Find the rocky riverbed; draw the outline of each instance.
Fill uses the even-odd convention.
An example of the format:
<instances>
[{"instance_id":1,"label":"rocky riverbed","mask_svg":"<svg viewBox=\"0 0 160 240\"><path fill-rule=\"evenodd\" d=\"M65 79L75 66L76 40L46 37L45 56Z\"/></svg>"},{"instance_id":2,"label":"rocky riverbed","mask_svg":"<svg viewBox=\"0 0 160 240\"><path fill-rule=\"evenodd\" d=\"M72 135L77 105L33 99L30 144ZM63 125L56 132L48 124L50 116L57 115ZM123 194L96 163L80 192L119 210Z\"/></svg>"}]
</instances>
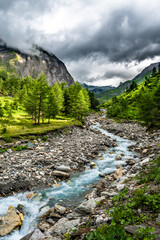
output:
<instances>
[{"instance_id":1,"label":"rocky riverbed","mask_svg":"<svg viewBox=\"0 0 160 240\"><path fill-rule=\"evenodd\" d=\"M115 145L108 137L106 137L99 132L95 131L89 127L89 122L87 126L83 128L77 127L71 127L57 132L53 132L47 135L47 140L48 141L44 142L40 139L33 141L34 146L33 148L21 151L13 151L10 147L16 146L24 144L24 140L13 143L5 144L5 147L8 147L8 150L4 153L0 155L0 192L1 196L5 196L16 192L29 190L30 191L34 189L34 187L43 187L52 186L56 181L61 180L65 178L69 178L71 173L78 171L83 171L86 164L90 164L90 161L95 158L100 151Z\"/></svg>"},{"instance_id":2,"label":"rocky riverbed","mask_svg":"<svg viewBox=\"0 0 160 240\"><path fill-rule=\"evenodd\" d=\"M117 196L119 192L126 187L131 191L133 191L137 188L137 181L131 179L134 177L147 165L149 165L149 161L156 158L160 155L160 131L154 131L151 133L147 132L145 128L134 122L129 122L117 123L110 119L100 118L95 120L101 124L102 128L108 131L127 139L130 139L136 141L136 144L132 145L130 148L138 152L139 156L139 160L135 161L134 156L133 159L128 159L127 166L119 167L115 173L110 174L106 177L94 188L93 192L87 195L85 200L79 205L74 209L69 209L63 206L57 205L50 209L44 214L40 217L40 222L37 229L33 232L23 238L23 240L40 239L55 240L59 240L63 239L63 234L68 233L71 228L73 232L71 235L73 239L83 239L83 235L89 231L95 229L102 224L108 224L111 222L111 218L107 214L105 210L106 208L110 208L113 204L112 199L116 194ZM132 234L136 232L139 226L130 226L126 227L126 231ZM160 234L160 232L156 227L155 232L156 234ZM121 159L122 156L117 156L117 161ZM160 214L156 221L159 222ZM74 233L73 229L78 229ZM105 209L104 209L103 205L105 202Z\"/></svg>"},{"instance_id":3,"label":"rocky riverbed","mask_svg":"<svg viewBox=\"0 0 160 240\"><path fill-rule=\"evenodd\" d=\"M89 231L96 228L102 224L109 224L112 218L108 216L105 209L111 207L113 203L111 199L127 186L131 192L137 188L137 180L132 180L153 158L153 160L160 156L160 131L147 132L145 128L134 122L129 122L117 123L112 120L99 117L95 120L100 123L102 128L108 131L127 139L134 140L136 144L131 145L130 149L138 153L132 158L126 160L127 165L119 166L115 173L108 174L107 176L102 175L103 179L93 190L91 193L86 195L85 200L74 208L69 208L58 203L40 216L37 228L22 239L23 240L45 239L46 240L60 240L64 239L64 234L68 233L70 229L79 229L72 233L72 239L83 239L83 235ZM30 173L29 185L24 189L29 189L40 184L47 185L53 184L55 180L61 179L69 177L70 173L74 171L83 170L86 164L91 164L91 162L99 152L107 147L113 147L117 144L112 141L106 136L95 130L90 128L91 123L88 122L87 126L83 129L75 127L68 130L67 133L62 132L58 135L52 133L48 135L48 141L44 143L40 140L34 141L35 147L33 150L27 150L19 153L11 152L2 157L4 164L4 160L9 163L8 170L13 169L15 174L26 174L28 178ZM65 176L57 176L52 173L59 172L69 174ZM116 162L120 161L123 155L116 155ZM135 232L132 226L127 229L128 232ZM17 169L17 162L24 167ZM15 158L12 165L11 158ZM157 228L155 233L160 234ZM23 162L29 165L22 165ZM105 208L102 206L105 202ZM41 171L45 174L40 174ZM21 188L16 189L21 191ZM9 193L13 192L10 189ZM157 221L160 221L158 216Z\"/></svg>"}]
</instances>

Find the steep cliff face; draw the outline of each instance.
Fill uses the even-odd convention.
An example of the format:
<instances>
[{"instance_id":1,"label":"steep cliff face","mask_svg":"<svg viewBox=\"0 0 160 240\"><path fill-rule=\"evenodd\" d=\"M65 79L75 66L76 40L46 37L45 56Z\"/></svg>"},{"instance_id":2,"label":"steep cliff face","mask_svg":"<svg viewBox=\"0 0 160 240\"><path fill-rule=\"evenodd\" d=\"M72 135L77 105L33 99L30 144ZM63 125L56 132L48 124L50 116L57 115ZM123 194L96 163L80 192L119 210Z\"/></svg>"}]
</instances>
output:
<instances>
[{"instance_id":1,"label":"steep cliff face","mask_svg":"<svg viewBox=\"0 0 160 240\"><path fill-rule=\"evenodd\" d=\"M49 85L53 85L56 82L66 82L68 86L69 85L73 83L74 83L74 81L63 62L58 59L55 55L48 52L41 48L36 48L35 55L27 54L20 51L16 49L9 48L4 44L0 43L0 65L9 69L11 69L17 74L21 77L28 75L33 76L31 77L36 78L40 75L42 71L46 74L49 84Z\"/></svg>"}]
</instances>

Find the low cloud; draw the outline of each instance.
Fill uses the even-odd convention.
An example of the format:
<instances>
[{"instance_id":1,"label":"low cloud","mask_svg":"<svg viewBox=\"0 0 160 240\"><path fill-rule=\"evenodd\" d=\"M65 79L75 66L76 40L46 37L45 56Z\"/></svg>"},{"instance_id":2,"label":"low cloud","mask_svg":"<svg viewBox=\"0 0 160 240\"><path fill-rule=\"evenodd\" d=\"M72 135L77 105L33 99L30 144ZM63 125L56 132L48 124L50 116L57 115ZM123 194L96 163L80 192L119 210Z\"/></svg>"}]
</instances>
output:
<instances>
[{"instance_id":1,"label":"low cloud","mask_svg":"<svg viewBox=\"0 0 160 240\"><path fill-rule=\"evenodd\" d=\"M123 0L115 1L103 0L99 1L93 0L73 0L69 1L65 0L6 0L0 2L0 38L4 40L9 46L15 47L27 52L31 52L32 45L36 44L57 55L61 60L65 62L74 78L82 82L112 84L116 85L121 81L133 78L145 63L149 63L154 62L154 59L160 59L160 26L159 1L155 0L151 3L144 0L139 1Z\"/></svg>"}]
</instances>

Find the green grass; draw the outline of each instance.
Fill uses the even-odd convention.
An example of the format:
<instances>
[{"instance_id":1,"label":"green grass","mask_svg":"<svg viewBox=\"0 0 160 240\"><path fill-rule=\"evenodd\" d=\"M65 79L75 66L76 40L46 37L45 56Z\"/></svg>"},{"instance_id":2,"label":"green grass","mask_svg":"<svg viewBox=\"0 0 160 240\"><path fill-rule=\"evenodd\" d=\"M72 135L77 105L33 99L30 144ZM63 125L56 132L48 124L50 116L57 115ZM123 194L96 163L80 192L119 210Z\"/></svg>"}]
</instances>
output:
<instances>
[{"instance_id":1,"label":"green grass","mask_svg":"<svg viewBox=\"0 0 160 240\"><path fill-rule=\"evenodd\" d=\"M58 116L54 119L51 119L50 123L48 125L48 120L45 120L44 123L39 124L41 125L35 125L31 118L26 113L22 107L20 107L19 110L13 112L13 118L8 119L4 118L6 117L0 118L0 136L1 138L12 137L16 137L33 134L36 135L47 133L47 132L62 128L73 125L81 125L83 124L79 121L74 119L75 118L71 118L64 116ZM0 101L2 102L2 106L4 104L7 99L10 103L13 99L9 97L0 97ZM3 132L4 128L6 128L6 132Z\"/></svg>"},{"instance_id":2,"label":"green grass","mask_svg":"<svg viewBox=\"0 0 160 240\"><path fill-rule=\"evenodd\" d=\"M125 82L118 87L117 88L102 92L103 93L95 94L96 98L101 102L99 103L103 103L111 99L113 98L111 97L122 95L120 94L124 93L125 90L127 86L127 84L131 83L133 80L129 80ZM149 77L151 74L151 72L148 73L144 76L138 79L134 80L137 83L137 85L138 85L145 81L145 77Z\"/></svg>"}]
</instances>

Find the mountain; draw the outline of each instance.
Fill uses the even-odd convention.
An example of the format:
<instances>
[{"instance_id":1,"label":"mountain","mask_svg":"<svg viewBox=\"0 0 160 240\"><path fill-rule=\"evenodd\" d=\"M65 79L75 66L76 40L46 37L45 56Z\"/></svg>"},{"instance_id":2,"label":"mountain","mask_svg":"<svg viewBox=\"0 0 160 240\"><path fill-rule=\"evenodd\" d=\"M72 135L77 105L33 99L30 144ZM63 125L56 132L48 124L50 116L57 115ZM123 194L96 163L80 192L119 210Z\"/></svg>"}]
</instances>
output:
<instances>
[{"instance_id":1,"label":"mountain","mask_svg":"<svg viewBox=\"0 0 160 240\"><path fill-rule=\"evenodd\" d=\"M6 46L6 44L1 41L0 42L0 66L1 66L16 73L18 76L23 77L27 75L29 75L33 77L33 78L37 78L41 73L43 71L46 75L50 86L51 85L52 85L56 82L66 82L68 86L69 85L75 82L74 81L74 80L70 74L67 70L67 69L63 62L58 59L54 54L50 53L43 49L38 47L34 47L33 52L33 54L29 54L21 52L20 50L11 48Z\"/></svg>"},{"instance_id":2,"label":"mountain","mask_svg":"<svg viewBox=\"0 0 160 240\"><path fill-rule=\"evenodd\" d=\"M95 94L98 94L103 92L106 91L116 88L112 86L100 86L88 85L84 83L83 82L82 86Z\"/></svg>"},{"instance_id":3,"label":"mountain","mask_svg":"<svg viewBox=\"0 0 160 240\"><path fill-rule=\"evenodd\" d=\"M154 68L158 69L158 65L160 64L159 62L155 63L154 63L150 65L141 71L141 73L140 73L131 80L136 80L141 78L145 76L146 74L151 73L153 68L156 67Z\"/></svg>"},{"instance_id":4,"label":"mountain","mask_svg":"<svg viewBox=\"0 0 160 240\"><path fill-rule=\"evenodd\" d=\"M142 72L137 75L131 80L129 80L119 84L119 86L113 89L108 90L104 91L101 93L95 93L95 97L102 103L108 100L112 99L113 96L117 96L125 92L126 88L129 88L131 84L133 81L137 83L137 85L145 81L145 77L149 77L151 74L154 67L157 69L158 69L159 61L158 63L154 63L145 68Z\"/></svg>"}]
</instances>

